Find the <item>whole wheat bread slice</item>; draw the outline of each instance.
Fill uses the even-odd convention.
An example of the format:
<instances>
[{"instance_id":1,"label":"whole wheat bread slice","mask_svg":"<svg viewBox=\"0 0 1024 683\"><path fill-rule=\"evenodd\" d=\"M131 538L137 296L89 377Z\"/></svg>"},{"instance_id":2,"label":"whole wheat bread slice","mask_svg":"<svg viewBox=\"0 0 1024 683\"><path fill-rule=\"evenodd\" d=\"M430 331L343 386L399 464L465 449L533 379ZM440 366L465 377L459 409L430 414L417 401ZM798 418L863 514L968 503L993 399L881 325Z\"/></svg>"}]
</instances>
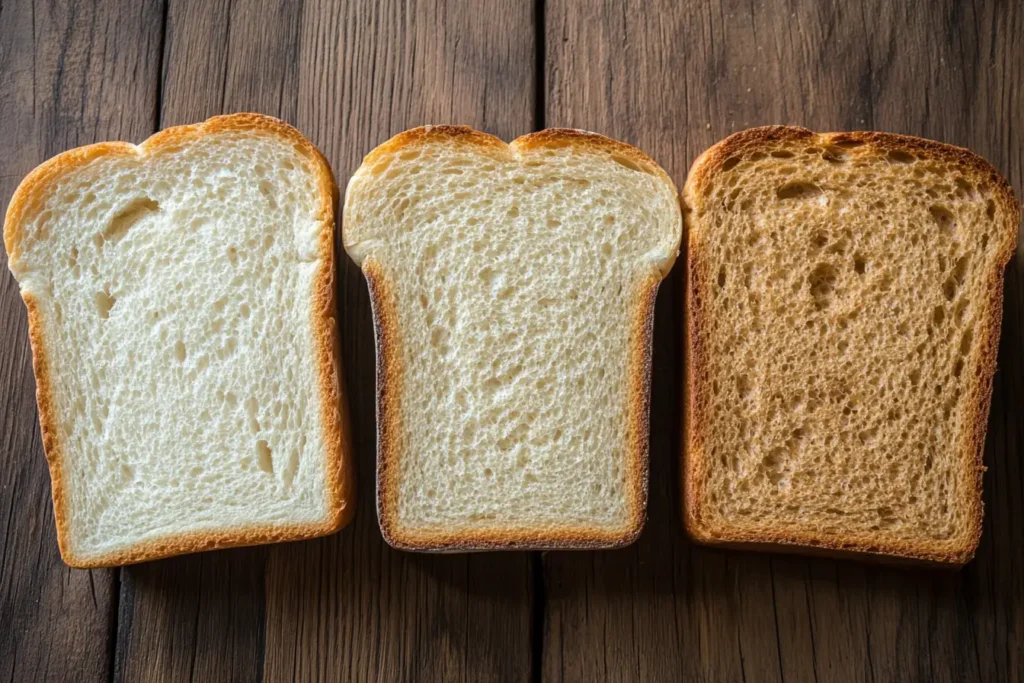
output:
<instances>
[{"instance_id":1,"label":"whole wheat bread slice","mask_svg":"<svg viewBox=\"0 0 1024 683\"><path fill-rule=\"evenodd\" d=\"M36 168L19 186L7 211L4 238L11 268L27 307L43 442L50 467L58 541L65 562L80 567L117 565L206 549L305 538L333 532L345 524L355 509L346 406L341 379L334 295L333 216L337 190L327 163L310 142L283 121L242 113L166 130L137 146L115 141L67 151Z\"/></svg>"},{"instance_id":2,"label":"whole wheat bread slice","mask_svg":"<svg viewBox=\"0 0 1024 683\"><path fill-rule=\"evenodd\" d=\"M795 127L766 127L738 133L710 148L695 161L683 192L688 238L687 346L683 481L685 525L695 540L705 543L837 553L867 553L957 566L972 558L982 528L982 452L999 334L1003 271L1015 244L1020 210L1008 185L988 163L965 149L911 137L867 132L819 134Z\"/></svg>"},{"instance_id":3,"label":"whole wheat bread slice","mask_svg":"<svg viewBox=\"0 0 1024 683\"><path fill-rule=\"evenodd\" d=\"M656 163L634 148L598 135L572 130L550 130L521 137L510 144L465 127L437 126L404 132L371 152L348 184L342 236L346 250L365 272L370 289L377 343L378 513L384 537L397 548L444 551L514 548L607 547L631 543L643 525L647 494L648 395L653 307L657 286L676 258L681 232L681 214L674 185Z\"/></svg>"}]
</instances>

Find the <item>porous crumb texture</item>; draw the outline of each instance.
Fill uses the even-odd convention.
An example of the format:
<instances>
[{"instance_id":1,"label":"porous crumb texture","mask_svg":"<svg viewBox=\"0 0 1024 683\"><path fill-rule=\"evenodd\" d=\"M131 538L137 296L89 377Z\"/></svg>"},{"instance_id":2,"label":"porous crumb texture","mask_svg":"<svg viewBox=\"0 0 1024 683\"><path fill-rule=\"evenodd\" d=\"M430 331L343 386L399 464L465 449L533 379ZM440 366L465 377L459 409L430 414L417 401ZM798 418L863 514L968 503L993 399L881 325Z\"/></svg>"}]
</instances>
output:
<instances>
[{"instance_id":1,"label":"porous crumb texture","mask_svg":"<svg viewBox=\"0 0 1024 683\"><path fill-rule=\"evenodd\" d=\"M1008 186L986 163L964 150L910 138L872 134L815 135L800 129L761 129L738 135L698 159L684 193L690 244L689 349L688 523L703 540L782 542L962 561L971 555L981 530L981 454L999 326L1002 272L1015 243L1019 212Z\"/></svg>"},{"instance_id":2,"label":"porous crumb texture","mask_svg":"<svg viewBox=\"0 0 1024 683\"><path fill-rule=\"evenodd\" d=\"M11 267L24 295L38 310L60 459L54 496L64 496L63 550L77 562L86 562L169 537L208 532L237 533L241 541L247 529L323 524L334 516L326 488L326 466L337 463L335 453L327 454L322 425L311 304L314 280L321 263L322 189L314 155L292 141L256 130L237 130L186 136L150 149L127 147L52 175L7 236Z\"/></svg>"},{"instance_id":3,"label":"porous crumb texture","mask_svg":"<svg viewBox=\"0 0 1024 683\"><path fill-rule=\"evenodd\" d=\"M385 368L385 390L393 393L380 408L383 430L393 417L395 432L382 439L379 500L382 522L391 542L413 546L517 546L623 542L639 531L646 503L647 393L650 299L677 254L682 221L675 188L658 166L634 149L596 135L570 131L549 131L506 143L461 127L412 130L373 152L349 183L343 237L348 252L370 274L371 288L388 293L374 311L386 343L396 344L394 367Z\"/></svg>"}]
</instances>

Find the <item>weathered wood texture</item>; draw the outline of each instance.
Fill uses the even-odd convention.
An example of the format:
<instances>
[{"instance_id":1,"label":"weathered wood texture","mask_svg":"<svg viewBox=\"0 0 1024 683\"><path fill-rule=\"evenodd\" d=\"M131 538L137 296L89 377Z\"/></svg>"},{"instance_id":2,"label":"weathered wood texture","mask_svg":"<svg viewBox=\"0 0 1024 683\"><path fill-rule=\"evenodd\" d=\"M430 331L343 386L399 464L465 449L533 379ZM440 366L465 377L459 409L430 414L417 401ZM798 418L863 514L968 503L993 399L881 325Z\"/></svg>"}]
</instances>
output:
<instances>
[{"instance_id":1,"label":"weathered wood texture","mask_svg":"<svg viewBox=\"0 0 1024 683\"><path fill-rule=\"evenodd\" d=\"M111 570L71 571L61 562L57 549L49 479L39 434L25 312L16 283L8 271L6 252L0 249L0 531L0 681L108 680L115 624L117 573ZM107 139L141 139L153 132L162 19L159 6L145 6L126 0L95 6L90 2L0 2L0 148L4 153L0 173L0 202L4 209L22 177L43 160L69 148Z\"/></svg>"},{"instance_id":2,"label":"weathered wood texture","mask_svg":"<svg viewBox=\"0 0 1024 683\"><path fill-rule=\"evenodd\" d=\"M866 681L1019 680L1024 676L1024 528L1021 524L1021 467L1017 455L1024 431L1020 413L1024 366L1019 359L1024 309L1020 248L1008 272L1003 335L986 457L986 531L977 559L959 574L944 574L881 568L856 563L707 550L691 546L680 531L678 486L681 339L681 269L676 269L658 297L652 416L650 520L637 546L616 553L548 554L545 560L546 600L542 671L546 680ZM546 7L546 125L574 125L601 131L644 147L682 184L690 162L706 147L730 133L754 125L789 122L819 130L879 129L931 137L974 148L1007 174L1020 197L1024 178L1024 139L1017 125L1024 99L1024 8L1015 3L918 3L863 0L847 3L627 2L583 3L553 0Z\"/></svg>"},{"instance_id":3,"label":"weathered wood texture","mask_svg":"<svg viewBox=\"0 0 1024 683\"><path fill-rule=\"evenodd\" d=\"M54 536L48 478L39 440L24 312L12 277L0 271L0 572L0 680L153 681L513 680L1024 681L1024 544L1021 463L1024 362L1018 359L1024 323L1023 249L1008 270L1002 345L987 446L986 532L976 561L956 575L886 569L856 563L697 549L680 530L678 489L681 268L664 285L657 304L651 432L651 501L648 525L638 545L618 552L483 555L431 556L397 553L381 542L374 510L374 349L365 281L348 258L340 254L338 280L343 352L353 420L361 499L355 522L339 535L318 541L182 557L116 571L72 572L60 563ZM0 204L34 165L64 149L101 139L141 140L156 129L231 111L258 110L292 121L324 151L342 187L365 153L397 131L423 123L466 123L509 139L540 126L568 125L596 130L635 143L651 153L680 185L694 156L729 132L764 123L796 123L820 130L872 128L922 135L969 146L996 163L1022 195L1024 146L1018 124L1024 105L1024 7L1012 2L900 1L750 3L653 0L641 2L387 0L383 2L184 0L89 3L4 0L0 4L0 141L7 153L0 175Z\"/></svg>"}]
</instances>

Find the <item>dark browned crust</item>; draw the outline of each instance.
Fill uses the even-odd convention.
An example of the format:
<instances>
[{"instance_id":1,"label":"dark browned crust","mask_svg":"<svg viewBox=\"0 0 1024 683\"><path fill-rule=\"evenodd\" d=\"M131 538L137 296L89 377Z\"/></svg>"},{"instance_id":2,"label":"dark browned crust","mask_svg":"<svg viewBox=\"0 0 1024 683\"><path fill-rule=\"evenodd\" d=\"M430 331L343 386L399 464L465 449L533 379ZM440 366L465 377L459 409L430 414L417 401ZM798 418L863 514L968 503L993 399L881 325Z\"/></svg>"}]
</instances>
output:
<instances>
[{"instance_id":1,"label":"dark browned crust","mask_svg":"<svg viewBox=\"0 0 1024 683\"><path fill-rule=\"evenodd\" d=\"M377 357L376 365L378 445L376 493L378 517L383 536L390 545L401 550L433 552L619 548L633 543L639 536L645 523L648 492L649 413L654 305L658 288L671 263L639 285L636 295L635 315L630 337L629 377L631 381L627 424L630 519L621 531L579 526L453 529L403 529L397 518L398 463L401 456L399 403L404 370L400 358L401 338L397 309L385 266L369 256L360 264L367 279L373 315ZM673 182L651 158L635 148L597 134L569 129L551 129L523 136L509 143L464 126L429 126L406 131L379 146L366 157L360 171L387 162L389 156L410 146L428 143L470 144L508 160L537 149L568 146L624 156L648 173L667 182L675 193Z\"/></svg>"},{"instance_id":2,"label":"dark browned crust","mask_svg":"<svg viewBox=\"0 0 1024 683\"><path fill-rule=\"evenodd\" d=\"M964 148L915 137L881 132L815 133L803 128L788 126L769 126L741 131L712 146L695 160L682 192L687 244L685 322L687 359L684 365L684 402L681 481L684 527L696 543L726 547L863 558L950 567L962 566L972 558L981 537L983 517L982 491L984 442L998 348L1002 309L1003 271L1015 249L1021 210L1009 184L988 161ZM701 293L706 285L697 265L702 255L692 236L699 229L693 222L692 210L702 202L727 160L752 151L769 151L793 142L805 140L816 145L868 146L877 150L905 152L955 165L979 181L990 184L1007 217L1004 244L999 258L1000 268L993 270L988 281L988 333L981 341L981 371L962 459L969 479L976 483L970 493L970 525L960 546L950 547L913 541L882 541L867 532L842 534L804 533L781 529L773 532L749 532L711 524L703 516L701 485L706 464L703 454L704 434L700 427L708 421L706 357L703 334Z\"/></svg>"},{"instance_id":3,"label":"dark browned crust","mask_svg":"<svg viewBox=\"0 0 1024 683\"><path fill-rule=\"evenodd\" d=\"M46 340L39 306L31 294L22 293L27 309L41 431L45 453L50 471L57 536L62 558L70 567L93 568L138 563L181 554L232 547L312 538L336 532L350 521L356 507L347 400L343 384L334 285L334 207L339 193L328 163L313 144L287 123L265 115L246 113L214 117L201 124L173 127L155 134L138 146L122 142L97 143L65 152L39 165L19 185L8 208L4 229L4 240L11 264L18 258L24 217L34 211L52 183L60 177L103 156L149 156L172 152L183 142L226 131L254 131L283 138L313 162L320 194L320 267L313 284L311 311L326 454L329 517L321 523L270 525L173 534L100 555L82 556L75 553L69 540L69 510L63 478L63 445L58 437L60 420L53 396Z\"/></svg>"}]
</instances>

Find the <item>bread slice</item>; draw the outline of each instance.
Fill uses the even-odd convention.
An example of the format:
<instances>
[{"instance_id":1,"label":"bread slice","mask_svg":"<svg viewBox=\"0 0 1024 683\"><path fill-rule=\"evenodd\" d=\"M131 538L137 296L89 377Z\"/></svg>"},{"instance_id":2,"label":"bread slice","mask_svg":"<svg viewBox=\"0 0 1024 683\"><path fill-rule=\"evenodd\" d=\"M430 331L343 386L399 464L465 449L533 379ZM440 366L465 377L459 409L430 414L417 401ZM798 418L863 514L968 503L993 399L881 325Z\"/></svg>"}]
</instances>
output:
<instances>
[{"instance_id":1,"label":"bread slice","mask_svg":"<svg viewBox=\"0 0 1024 683\"><path fill-rule=\"evenodd\" d=\"M1014 249L1020 210L1008 185L988 163L964 149L912 137L870 132L817 134L797 127L766 127L738 133L712 147L696 160L683 192L688 234L687 352L683 480L685 525L695 540L712 544L875 554L942 564L963 564L973 556L982 528L982 452L999 334L1003 270Z\"/></svg>"},{"instance_id":2,"label":"bread slice","mask_svg":"<svg viewBox=\"0 0 1024 683\"><path fill-rule=\"evenodd\" d=\"M19 186L7 211L4 236L10 266L27 307L43 442L50 468L58 539L63 559L72 566L93 567L131 563L200 550L312 537L336 531L348 521L354 509L346 408L340 374L334 296L333 211L337 190L327 163L309 141L281 120L245 113L165 130L138 146L114 141L67 151L36 168Z\"/></svg>"},{"instance_id":3,"label":"bread slice","mask_svg":"<svg viewBox=\"0 0 1024 683\"><path fill-rule=\"evenodd\" d=\"M466 127L436 126L405 131L371 152L349 183L344 210L344 247L365 273L370 290L377 341L378 437L377 505L382 531L389 544L402 549L448 551L493 549L610 547L627 544L639 535L645 516L647 491L648 398L653 307L658 284L674 263L681 235L681 213L674 184L656 163L635 148L589 132L559 129L526 135L509 144Z\"/></svg>"}]
</instances>

